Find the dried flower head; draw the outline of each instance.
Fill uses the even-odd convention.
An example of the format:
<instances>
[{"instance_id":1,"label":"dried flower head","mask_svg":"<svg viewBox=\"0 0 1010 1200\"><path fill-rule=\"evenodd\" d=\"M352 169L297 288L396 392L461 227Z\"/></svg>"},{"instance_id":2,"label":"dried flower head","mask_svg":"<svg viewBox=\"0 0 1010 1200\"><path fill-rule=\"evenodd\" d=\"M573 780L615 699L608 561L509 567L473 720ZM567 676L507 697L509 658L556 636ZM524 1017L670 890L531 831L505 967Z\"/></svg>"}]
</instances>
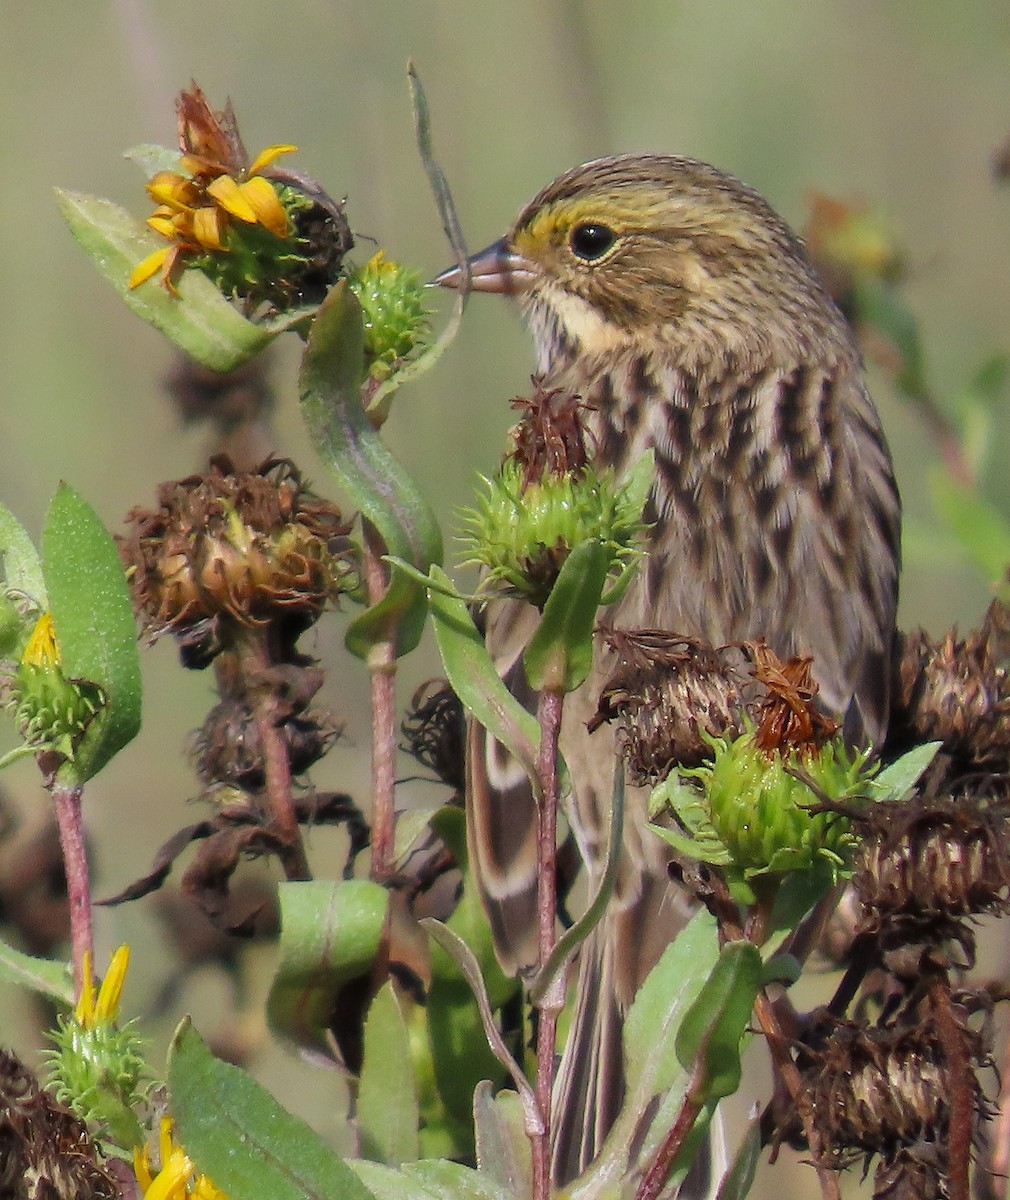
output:
<instances>
[{"instance_id":1,"label":"dried flower head","mask_svg":"<svg viewBox=\"0 0 1010 1200\"><path fill-rule=\"evenodd\" d=\"M969 764L1010 764L1010 681L993 648L1002 606L995 600L980 630L962 640L953 628L938 641L931 640L921 629L906 637L900 654L892 712L893 737L916 743L940 739L947 753Z\"/></svg>"},{"instance_id":2,"label":"dried flower head","mask_svg":"<svg viewBox=\"0 0 1010 1200\"><path fill-rule=\"evenodd\" d=\"M189 665L205 666L223 646L228 621L242 625L278 624L298 635L318 618L327 602L356 582L354 553L347 538L350 527L336 507L306 490L296 469L288 460L270 460L253 472L235 472L228 461L217 458L206 473L159 487L157 510L134 509L128 516L133 529L119 542L135 604L151 637L172 631L186 651Z\"/></svg>"},{"instance_id":3,"label":"dried flower head","mask_svg":"<svg viewBox=\"0 0 1010 1200\"><path fill-rule=\"evenodd\" d=\"M406 715L401 725L401 732L405 740L404 750L433 772L444 783L461 793L464 787L464 764L466 733L465 713L461 702L446 679L430 679L421 684L414 692Z\"/></svg>"},{"instance_id":4,"label":"dried flower head","mask_svg":"<svg viewBox=\"0 0 1010 1200\"><path fill-rule=\"evenodd\" d=\"M560 389L544 389L541 376L533 376L534 391L531 397L516 397L511 401L512 407L521 413L521 420L510 430L511 456L522 469L523 489L549 475L559 476L566 475L579 476L589 466L592 438L585 424L585 417L593 408L582 403L578 396Z\"/></svg>"},{"instance_id":5,"label":"dried flower head","mask_svg":"<svg viewBox=\"0 0 1010 1200\"><path fill-rule=\"evenodd\" d=\"M662 780L674 766L694 767L711 757L713 738L738 736L746 730L745 688L748 682L736 648L717 648L694 639L682 638L661 630L607 630L602 631L605 643L615 652L618 663L601 693L598 709L588 726L591 732L604 722L617 721L618 738L633 781L640 784Z\"/></svg>"}]
</instances>

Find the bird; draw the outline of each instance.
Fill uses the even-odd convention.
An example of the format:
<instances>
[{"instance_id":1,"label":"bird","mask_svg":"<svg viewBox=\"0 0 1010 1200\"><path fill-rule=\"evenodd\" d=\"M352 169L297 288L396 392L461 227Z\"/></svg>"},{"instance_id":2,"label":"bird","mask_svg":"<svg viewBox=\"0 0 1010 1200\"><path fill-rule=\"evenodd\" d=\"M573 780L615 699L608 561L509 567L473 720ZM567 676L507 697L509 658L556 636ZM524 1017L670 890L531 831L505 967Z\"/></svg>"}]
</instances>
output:
<instances>
[{"instance_id":1,"label":"bird","mask_svg":"<svg viewBox=\"0 0 1010 1200\"><path fill-rule=\"evenodd\" d=\"M635 154L596 159L562 173L524 206L505 236L435 279L442 286L511 296L532 335L542 387L566 390L586 404L596 463L623 474L650 449L654 456L644 560L633 583L607 619L617 628L657 628L717 645L763 638L779 657L812 656L819 704L853 746L879 749L886 731L899 573L901 505L889 450L851 329L806 258L802 241L759 193L712 165L672 154ZM572 1024L557 1074L552 1175L560 1187L579 1175L595 1158L623 1100L622 1024L641 982L692 911L657 837L645 830L647 790L629 788L617 883L603 919L581 949ZM520 974L536 963L536 810L521 769L492 738L470 725L466 805L470 860L503 968ZM570 821L592 885L603 871L616 747L611 729L586 730L609 666L601 646L588 680L566 699L560 746L571 773ZM486 642L502 676L521 701L532 702L521 655L539 617L529 604L503 597L486 607Z\"/></svg>"}]
</instances>

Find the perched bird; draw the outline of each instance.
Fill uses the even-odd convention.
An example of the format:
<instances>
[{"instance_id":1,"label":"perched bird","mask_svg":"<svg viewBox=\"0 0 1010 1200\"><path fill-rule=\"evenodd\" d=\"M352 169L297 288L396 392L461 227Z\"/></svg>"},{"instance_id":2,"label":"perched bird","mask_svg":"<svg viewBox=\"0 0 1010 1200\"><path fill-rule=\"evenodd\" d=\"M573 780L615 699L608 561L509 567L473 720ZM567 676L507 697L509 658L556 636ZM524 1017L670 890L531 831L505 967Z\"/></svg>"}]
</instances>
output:
<instances>
[{"instance_id":1,"label":"perched bird","mask_svg":"<svg viewBox=\"0 0 1010 1200\"><path fill-rule=\"evenodd\" d=\"M812 655L820 702L854 744L879 746L885 731L897 592L900 506L888 450L849 328L804 257L803 245L760 195L712 166L679 156L636 155L598 159L560 175L525 206L506 236L469 260L472 289L514 296L533 335L544 385L577 393L590 406L598 462L624 470L652 448L656 473L648 505L648 556L610 621L619 628L658 628L716 643L763 637L779 656ZM559 1072L554 1175L563 1185L594 1159L623 1097L621 1024L639 984L685 919L686 901L668 876L662 844L644 828L645 791L630 790L619 879L607 913L581 951L576 1010ZM503 966L520 971L536 961L536 813L520 769L476 728L470 733L467 812L471 856ZM591 879L602 869L615 757L613 733L585 730L609 668L602 653L588 681L566 701L561 747L571 772L573 830ZM511 689L528 700L520 657L538 616L528 605L501 599L488 612L487 643ZM437 278L444 287L461 287L463 272L454 267Z\"/></svg>"}]
</instances>

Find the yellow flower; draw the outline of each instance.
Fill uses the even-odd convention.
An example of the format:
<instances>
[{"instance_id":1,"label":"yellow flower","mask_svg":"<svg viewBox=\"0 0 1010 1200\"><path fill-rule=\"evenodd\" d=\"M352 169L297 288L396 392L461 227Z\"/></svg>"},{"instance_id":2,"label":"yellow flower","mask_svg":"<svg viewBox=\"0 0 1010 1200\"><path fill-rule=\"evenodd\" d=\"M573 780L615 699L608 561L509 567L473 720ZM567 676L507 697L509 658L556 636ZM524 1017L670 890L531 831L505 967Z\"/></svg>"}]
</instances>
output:
<instances>
[{"instance_id":1,"label":"yellow flower","mask_svg":"<svg viewBox=\"0 0 1010 1200\"><path fill-rule=\"evenodd\" d=\"M60 657L51 613L45 611L38 618L24 650L21 660L22 664L43 669L60 666Z\"/></svg>"},{"instance_id":2,"label":"yellow flower","mask_svg":"<svg viewBox=\"0 0 1010 1200\"><path fill-rule=\"evenodd\" d=\"M216 1187L206 1175L194 1176L194 1165L182 1147L173 1140L171 1117L162 1117L159 1134L160 1170L152 1176L147 1145L134 1149L134 1170L145 1200L227 1200L226 1194Z\"/></svg>"},{"instance_id":3,"label":"yellow flower","mask_svg":"<svg viewBox=\"0 0 1010 1200\"><path fill-rule=\"evenodd\" d=\"M145 257L132 271L128 286L133 289L160 271L162 284L174 294L173 273L184 255L229 252L225 235L232 220L261 227L281 240L289 234L289 218L273 185L261 174L281 155L298 149L291 143L268 146L249 162L234 124L234 115L229 108L221 115L213 112L199 88L195 87L180 94L178 104L180 119L180 170L160 170L147 182L147 191L157 206L146 224L170 243Z\"/></svg>"},{"instance_id":4,"label":"yellow flower","mask_svg":"<svg viewBox=\"0 0 1010 1200\"><path fill-rule=\"evenodd\" d=\"M79 1025L90 1030L101 1024L112 1024L116 1019L130 953L129 946L121 945L112 956L109 969L96 995L90 951L85 953L83 965L83 978L81 992L75 1011L75 1017Z\"/></svg>"}]
</instances>

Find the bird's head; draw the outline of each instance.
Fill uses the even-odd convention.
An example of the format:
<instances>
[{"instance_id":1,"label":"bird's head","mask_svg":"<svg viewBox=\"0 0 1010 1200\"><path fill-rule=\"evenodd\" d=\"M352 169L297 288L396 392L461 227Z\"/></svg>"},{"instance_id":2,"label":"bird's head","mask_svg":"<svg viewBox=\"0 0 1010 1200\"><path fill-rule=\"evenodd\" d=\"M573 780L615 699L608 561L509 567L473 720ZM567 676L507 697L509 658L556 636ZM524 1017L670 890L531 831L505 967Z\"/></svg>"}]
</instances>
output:
<instances>
[{"instance_id":1,"label":"bird's head","mask_svg":"<svg viewBox=\"0 0 1010 1200\"><path fill-rule=\"evenodd\" d=\"M506 236L470 259L472 289L516 295L545 359L550 362L550 343L560 340L583 355L605 354L628 343L677 347L709 345L713 337L752 351L769 348L779 332L789 341L812 322L819 325L814 336L823 335L825 318L834 327L837 316L807 264L799 240L758 194L711 166L685 158L659 155L639 155L600 159L573 169L552 182L526 205ZM464 272L453 267L435 280L444 286L460 287Z\"/></svg>"}]
</instances>

